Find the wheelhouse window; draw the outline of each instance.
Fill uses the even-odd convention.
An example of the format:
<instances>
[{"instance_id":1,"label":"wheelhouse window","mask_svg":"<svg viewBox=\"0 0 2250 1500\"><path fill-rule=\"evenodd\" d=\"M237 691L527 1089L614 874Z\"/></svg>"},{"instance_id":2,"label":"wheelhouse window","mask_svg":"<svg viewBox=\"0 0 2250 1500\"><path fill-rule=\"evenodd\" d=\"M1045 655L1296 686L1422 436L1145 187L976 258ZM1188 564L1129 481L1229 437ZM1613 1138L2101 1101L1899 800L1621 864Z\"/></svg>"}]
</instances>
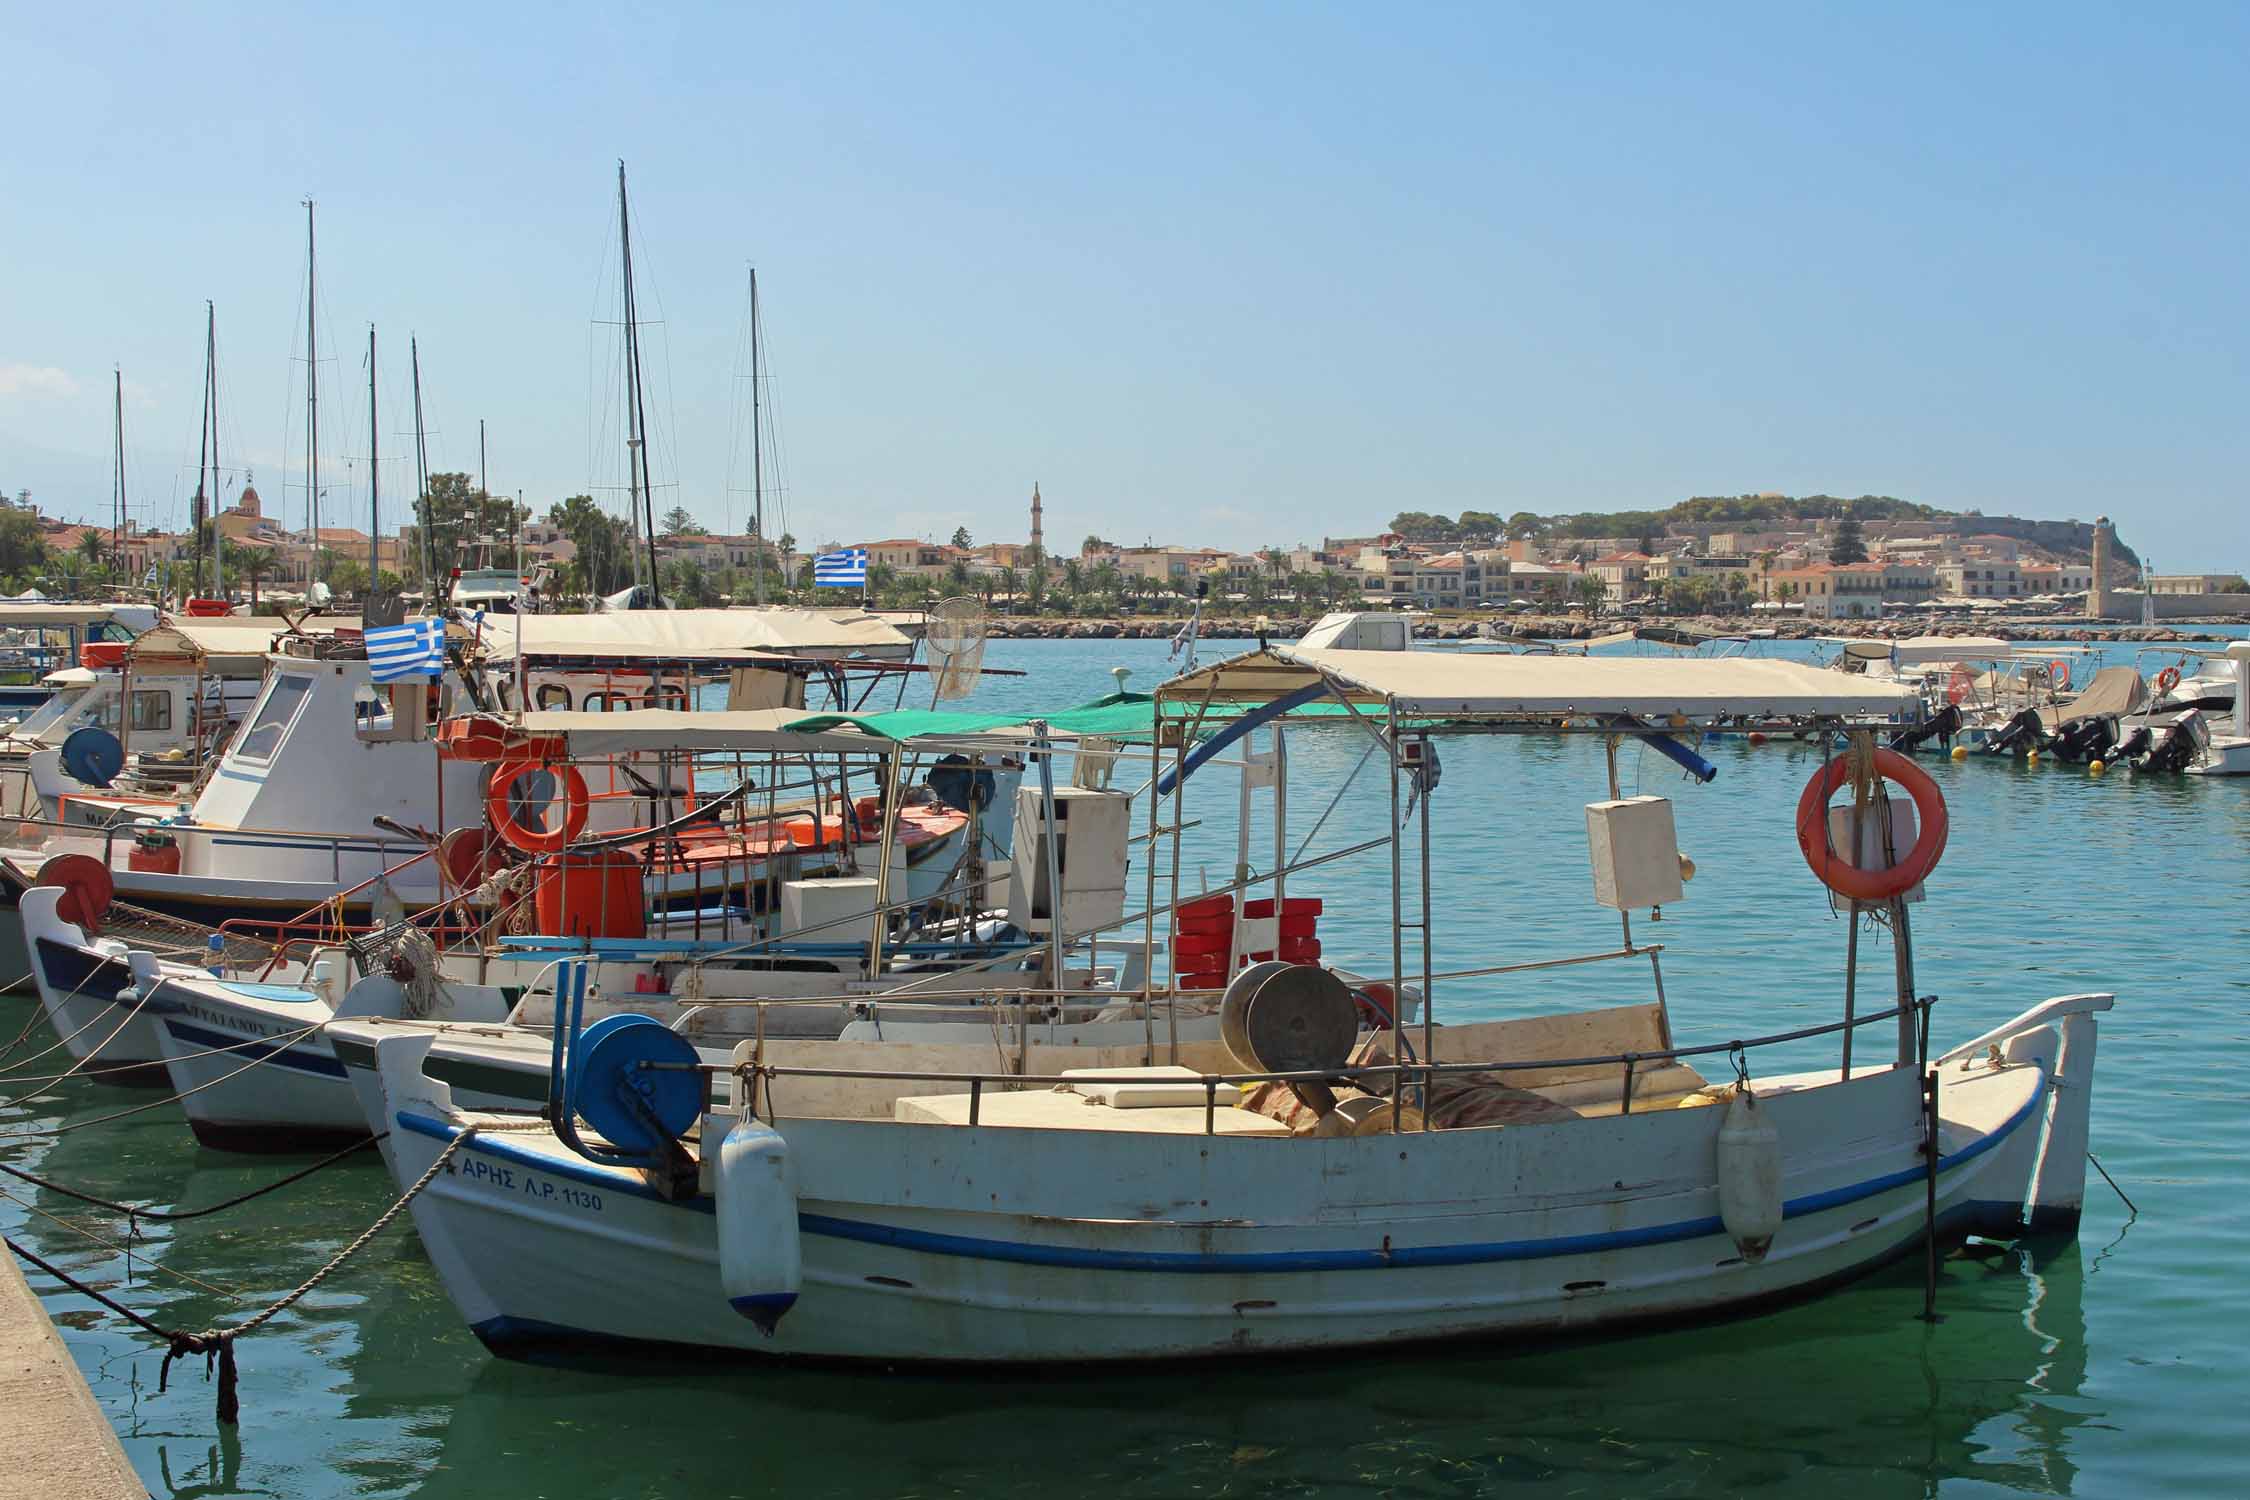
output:
<instances>
[{"instance_id":1,"label":"wheelhouse window","mask_svg":"<svg viewBox=\"0 0 2250 1500\"><path fill-rule=\"evenodd\" d=\"M568 686L557 683L541 684L536 691L536 707L541 710L559 710L566 711L571 708L571 695Z\"/></svg>"},{"instance_id":2,"label":"wheelhouse window","mask_svg":"<svg viewBox=\"0 0 2250 1500\"><path fill-rule=\"evenodd\" d=\"M634 706L632 696L626 692L610 690L588 692L581 704L584 711L601 712L613 712L629 710Z\"/></svg>"},{"instance_id":3,"label":"wheelhouse window","mask_svg":"<svg viewBox=\"0 0 2250 1500\"><path fill-rule=\"evenodd\" d=\"M172 728L173 720L172 694L165 690L133 690L129 709L131 730L137 731L167 731Z\"/></svg>"},{"instance_id":4,"label":"wheelhouse window","mask_svg":"<svg viewBox=\"0 0 2250 1500\"><path fill-rule=\"evenodd\" d=\"M287 732L309 691L311 680L305 675L284 674L276 676L268 686L235 748L236 757L251 760L270 760Z\"/></svg>"}]
</instances>

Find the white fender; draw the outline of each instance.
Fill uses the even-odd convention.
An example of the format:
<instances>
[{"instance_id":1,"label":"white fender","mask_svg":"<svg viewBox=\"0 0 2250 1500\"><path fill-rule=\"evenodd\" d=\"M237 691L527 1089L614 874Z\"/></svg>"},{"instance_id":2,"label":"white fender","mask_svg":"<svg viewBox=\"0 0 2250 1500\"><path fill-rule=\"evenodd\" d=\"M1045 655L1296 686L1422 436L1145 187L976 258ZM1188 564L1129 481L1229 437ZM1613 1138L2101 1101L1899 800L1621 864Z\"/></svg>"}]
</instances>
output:
<instances>
[{"instance_id":1,"label":"white fender","mask_svg":"<svg viewBox=\"0 0 2250 1500\"><path fill-rule=\"evenodd\" d=\"M1777 1131L1747 1085L1737 1087L1716 1137L1716 1172L1721 1221L1745 1261L1762 1261L1783 1221L1781 1148Z\"/></svg>"},{"instance_id":2,"label":"white fender","mask_svg":"<svg viewBox=\"0 0 2250 1500\"><path fill-rule=\"evenodd\" d=\"M719 1148L713 1186L722 1284L731 1306L769 1335L796 1300L801 1286L801 1250L794 1171L785 1139L768 1124L747 1115L730 1128Z\"/></svg>"}]
</instances>

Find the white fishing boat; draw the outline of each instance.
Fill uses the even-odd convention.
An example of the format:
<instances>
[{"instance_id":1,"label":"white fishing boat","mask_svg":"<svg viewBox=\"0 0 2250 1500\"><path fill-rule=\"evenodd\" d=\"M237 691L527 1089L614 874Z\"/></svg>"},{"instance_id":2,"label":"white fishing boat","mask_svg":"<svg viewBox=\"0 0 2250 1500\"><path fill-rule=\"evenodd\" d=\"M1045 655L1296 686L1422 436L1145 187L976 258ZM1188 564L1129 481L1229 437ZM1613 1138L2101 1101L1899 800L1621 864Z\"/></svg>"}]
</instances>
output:
<instances>
[{"instance_id":1,"label":"white fishing boat","mask_svg":"<svg viewBox=\"0 0 2250 1500\"><path fill-rule=\"evenodd\" d=\"M2050 999L1941 1053L1929 1043L1930 1001L1914 987L1908 904L1944 851L1943 803L1925 774L1872 740L1914 707L1912 688L1775 661L1613 661L1272 648L1192 673L1161 690L1149 832L1168 840L1193 824L1182 800L1216 712L1242 728L1338 703L1390 771L1391 982L1427 997L1420 1024L1357 1037L1350 987L1318 963L1255 965L1229 981L1220 1041L1094 1051L1071 1070L989 1064L973 1071L784 1066L746 1043L727 1064L725 1093L690 1043L662 1024L618 1015L582 1030L583 971L567 966L554 1081L544 1118L478 1113L429 1069L430 1034L377 1038L374 1078L390 1159L440 1279L471 1328L499 1351L623 1341L892 1363L1136 1360L1609 1328L1650 1319L1724 1315L1823 1288L1963 1235L2068 1231L2081 1206L2097 1025L2107 994ZM1669 802L1616 796L1615 746L1718 717L1844 733L1854 748L1817 772L1797 815L1808 864L1833 891L1881 910L1895 945L1896 994L1875 1011L1856 1004L1856 964L1836 1023L1692 1045L1677 1039L1658 946L1637 940L1631 913L1684 898ZM1495 950L1473 967L1434 973L1429 871L1439 734L1596 734L1610 741L1611 795L1587 808L1595 900L1621 914L1617 949L1549 957ZM1603 961L1648 966L1646 1002L1497 1022L1444 1024L1450 1005L1504 973L1518 990L1545 970ZM1143 910L1118 921L1155 953L1160 859L1151 846ZM1767 1069L1767 1058L1824 1036L1841 1050L1832 1065ZM1895 863L1875 855L1877 827L1903 834ZM1883 792L1886 777L1904 783L1920 821ZM1140 998L1159 1009L1173 996L1151 978ZM1691 749L1664 751L1710 777ZM1825 810L1846 782L1853 805Z\"/></svg>"}]
</instances>

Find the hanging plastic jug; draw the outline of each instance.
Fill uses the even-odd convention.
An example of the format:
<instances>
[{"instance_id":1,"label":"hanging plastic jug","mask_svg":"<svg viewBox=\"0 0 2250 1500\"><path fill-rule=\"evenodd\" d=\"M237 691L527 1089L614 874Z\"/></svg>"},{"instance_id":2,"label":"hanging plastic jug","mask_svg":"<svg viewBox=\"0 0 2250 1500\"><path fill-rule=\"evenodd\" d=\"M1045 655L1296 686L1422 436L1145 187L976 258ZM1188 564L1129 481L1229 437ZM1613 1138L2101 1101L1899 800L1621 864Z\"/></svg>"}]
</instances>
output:
<instances>
[{"instance_id":1,"label":"hanging plastic jug","mask_svg":"<svg viewBox=\"0 0 2250 1500\"><path fill-rule=\"evenodd\" d=\"M1717 1136L1716 1171L1721 1222L1745 1261L1756 1263L1764 1259L1783 1221L1781 1143L1768 1111L1762 1109L1745 1080L1736 1087Z\"/></svg>"},{"instance_id":2,"label":"hanging plastic jug","mask_svg":"<svg viewBox=\"0 0 2250 1500\"><path fill-rule=\"evenodd\" d=\"M728 1131L720 1146L714 1185L715 1210L723 1288L731 1306L769 1336L797 1298L801 1284L801 1252L794 1173L785 1139L767 1123L746 1115Z\"/></svg>"}]
</instances>

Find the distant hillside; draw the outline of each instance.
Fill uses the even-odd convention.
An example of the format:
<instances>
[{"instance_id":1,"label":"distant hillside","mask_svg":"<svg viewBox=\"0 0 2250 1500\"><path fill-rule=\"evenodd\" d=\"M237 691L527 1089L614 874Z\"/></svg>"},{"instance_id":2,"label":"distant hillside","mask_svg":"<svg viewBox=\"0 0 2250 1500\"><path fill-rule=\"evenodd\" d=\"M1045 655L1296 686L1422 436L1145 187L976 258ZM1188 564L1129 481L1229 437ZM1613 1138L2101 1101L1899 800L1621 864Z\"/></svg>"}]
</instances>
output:
<instances>
[{"instance_id":1,"label":"distant hillside","mask_svg":"<svg viewBox=\"0 0 2250 1500\"><path fill-rule=\"evenodd\" d=\"M1662 537L1675 528L1707 534L1715 528L1738 527L1744 530L1783 530L1813 522L1849 518L1864 522L1931 521L1942 531L2007 536L2066 557L2091 557L2092 523L1986 515L1976 510L1954 512L1886 496L1746 495L1693 497L1665 509L1542 515L1522 511L1504 518L1495 513L1468 510L1457 518L1414 510L1393 517L1390 529L1413 541L1483 546L1519 536L1554 541L1602 537ZM2120 562L2137 563L2137 555L2121 540L2115 551Z\"/></svg>"}]
</instances>

